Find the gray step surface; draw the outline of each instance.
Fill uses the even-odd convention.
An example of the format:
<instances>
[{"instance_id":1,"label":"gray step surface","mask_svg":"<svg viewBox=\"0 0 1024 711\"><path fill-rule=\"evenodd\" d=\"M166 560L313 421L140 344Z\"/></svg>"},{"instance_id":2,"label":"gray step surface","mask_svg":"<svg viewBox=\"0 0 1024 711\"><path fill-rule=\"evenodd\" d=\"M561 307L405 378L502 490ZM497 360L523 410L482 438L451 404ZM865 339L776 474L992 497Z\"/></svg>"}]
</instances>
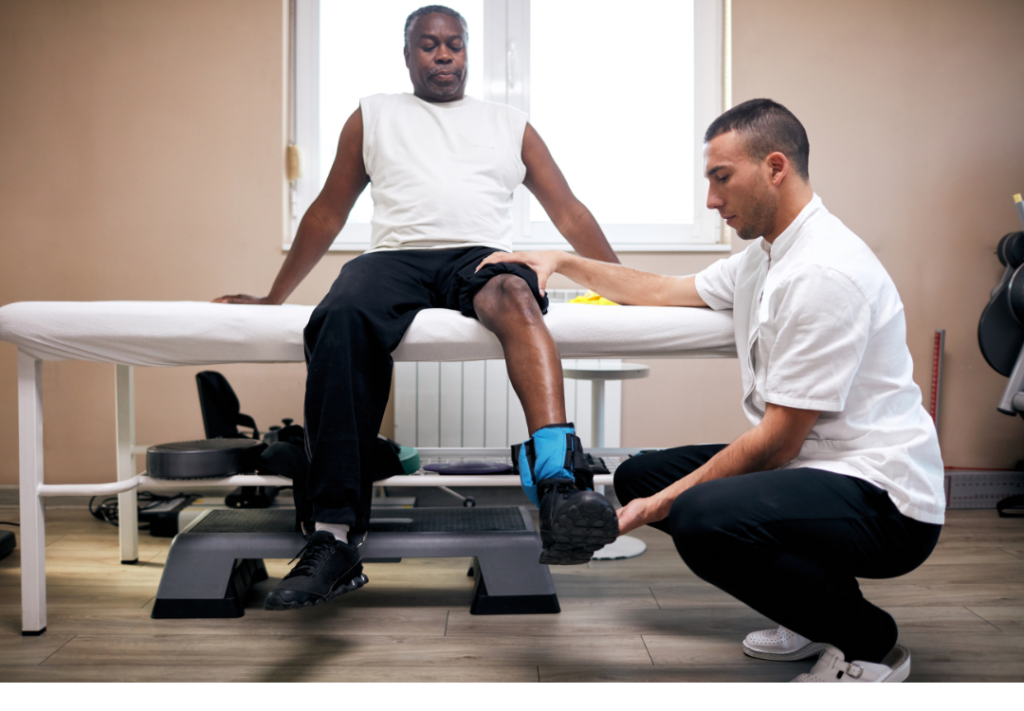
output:
<instances>
[{"instance_id":1,"label":"gray step surface","mask_svg":"<svg viewBox=\"0 0 1024 711\"><path fill-rule=\"evenodd\" d=\"M548 567L539 563L541 545L526 507L452 508L375 510L371 515L370 531L359 548L364 562L396 562L403 558L473 557L476 591L470 612L477 614L528 614L559 612L557 597ZM153 611L153 618L238 617L244 614L245 594L252 583L267 579L263 559L291 559L299 553L307 541L295 529L294 510L285 509L213 510L206 512L175 537L165 565ZM358 594L372 594L372 580L368 590Z\"/></svg>"}]
</instances>

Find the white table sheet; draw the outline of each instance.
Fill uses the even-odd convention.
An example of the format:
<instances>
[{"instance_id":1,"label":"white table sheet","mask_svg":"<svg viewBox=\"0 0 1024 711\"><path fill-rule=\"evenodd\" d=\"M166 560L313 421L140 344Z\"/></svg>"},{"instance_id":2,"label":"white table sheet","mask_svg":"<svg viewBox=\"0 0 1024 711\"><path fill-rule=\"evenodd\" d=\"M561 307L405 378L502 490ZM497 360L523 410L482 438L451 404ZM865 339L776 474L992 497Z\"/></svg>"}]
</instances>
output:
<instances>
[{"instance_id":1,"label":"white table sheet","mask_svg":"<svg viewBox=\"0 0 1024 711\"><path fill-rule=\"evenodd\" d=\"M85 360L135 366L171 366L246 363L303 362L302 332L314 307L294 305L260 306L183 302L109 301L105 302L19 302L0 307L0 339L14 343L25 353L40 360ZM552 304L545 319L563 358L613 357L664 357L727 356L735 354L731 312L714 312L709 309L674 307L600 306L575 304ZM419 313L393 356L398 361L460 361L502 358L500 345L496 337L475 320L448 309L428 309Z\"/></svg>"}]
</instances>

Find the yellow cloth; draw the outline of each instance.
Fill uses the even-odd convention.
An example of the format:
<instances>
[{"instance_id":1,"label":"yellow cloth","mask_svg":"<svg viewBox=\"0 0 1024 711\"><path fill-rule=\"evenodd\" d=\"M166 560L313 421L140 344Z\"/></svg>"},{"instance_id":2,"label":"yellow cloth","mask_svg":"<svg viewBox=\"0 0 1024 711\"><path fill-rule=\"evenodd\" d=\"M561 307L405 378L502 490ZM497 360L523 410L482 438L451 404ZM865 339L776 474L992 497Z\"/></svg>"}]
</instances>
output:
<instances>
[{"instance_id":1,"label":"yellow cloth","mask_svg":"<svg viewBox=\"0 0 1024 711\"><path fill-rule=\"evenodd\" d=\"M615 302L609 300L592 291L588 290L584 295L576 297L568 302L569 303L596 305L620 305Z\"/></svg>"}]
</instances>

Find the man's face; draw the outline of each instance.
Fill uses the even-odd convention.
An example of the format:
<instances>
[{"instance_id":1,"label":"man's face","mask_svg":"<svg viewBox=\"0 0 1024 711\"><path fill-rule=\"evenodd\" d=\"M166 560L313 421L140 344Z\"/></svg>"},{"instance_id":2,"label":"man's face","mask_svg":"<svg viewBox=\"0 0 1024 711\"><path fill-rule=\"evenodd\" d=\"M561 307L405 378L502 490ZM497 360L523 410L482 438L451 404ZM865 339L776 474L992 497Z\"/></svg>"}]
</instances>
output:
<instances>
[{"instance_id":1,"label":"man's face","mask_svg":"<svg viewBox=\"0 0 1024 711\"><path fill-rule=\"evenodd\" d=\"M431 13L417 19L411 28L405 52L406 64L409 69L415 95L427 101L436 102L454 101L463 98L468 73L467 64L466 37L459 19L440 13Z\"/></svg>"},{"instance_id":2,"label":"man's face","mask_svg":"<svg viewBox=\"0 0 1024 711\"><path fill-rule=\"evenodd\" d=\"M741 239L750 240L773 232L778 208L778 197L771 183L771 169L767 161L756 162L748 155L745 142L735 130L714 137L704 148L705 174L710 183L706 205L710 209L717 210L729 226L733 227Z\"/></svg>"}]
</instances>

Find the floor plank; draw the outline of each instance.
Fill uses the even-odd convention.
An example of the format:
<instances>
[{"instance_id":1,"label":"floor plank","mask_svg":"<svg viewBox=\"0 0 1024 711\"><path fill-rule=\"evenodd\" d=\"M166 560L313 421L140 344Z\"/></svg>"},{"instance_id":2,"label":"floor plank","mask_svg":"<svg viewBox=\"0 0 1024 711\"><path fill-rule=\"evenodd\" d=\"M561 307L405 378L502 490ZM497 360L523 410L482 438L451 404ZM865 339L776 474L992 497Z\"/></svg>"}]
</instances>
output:
<instances>
[{"instance_id":1,"label":"floor plank","mask_svg":"<svg viewBox=\"0 0 1024 711\"><path fill-rule=\"evenodd\" d=\"M707 606L696 608L686 608L617 610L612 614L605 610L591 609L565 611L557 615L475 616L464 610L453 610L448 617L447 635L489 635L504 634L582 636L593 635L683 635L711 633L728 635L738 643L750 632L778 626L765 617L745 606ZM900 628L936 628L947 630L987 632L993 630L992 624L963 606L935 607L922 608L914 607L887 607ZM1007 608L1018 610L1018 616L1024 615L1024 608Z\"/></svg>"},{"instance_id":2,"label":"floor plank","mask_svg":"<svg viewBox=\"0 0 1024 711\"><path fill-rule=\"evenodd\" d=\"M977 583L998 582L1004 584L1014 584L1024 588L1024 560L996 565L953 564L946 565L924 566L894 580L904 584L921 585L929 585L939 583L946 585L962 583L968 584Z\"/></svg>"},{"instance_id":3,"label":"floor plank","mask_svg":"<svg viewBox=\"0 0 1024 711\"><path fill-rule=\"evenodd\" d=\"M962 605L1024 605L1024 586L1016 584L1006 584L999 582L964 584L950 584L934 583L930 585L910 585L887 581L860 582L863 595L874 604L884 608L895 606L920 606L924 607Z\"/></svg>"},{"instance_id":4,"label":"floor plank","mask_svg":"<svg viewBox=\"0 0 1024 711\"><path fill-rule=\"evenodd\" d=\"M1020 683L1024 678L1024 670L1019 659L1012 659L1000 662L972 662L968 661L942 662L927 660L919 660L912 654L910 683L972 683L983 682Z\"/></svg>"},{"instance_id":5,"label":"floor plank","mask_svg":"<svg viewBox=\"0 0 1024 711\"><path fill-rule=\"evenodd\" d=\"M1019 559L1024 560L1024 549L1006 548L999 549Z\"/></svg>"},{"instance_id":6,"label":"floor plank","mask_svg":"<svg viewBox=\"0 0 1024 711\"><path fill-rule=\"evenodd\" d=\"M927 560L923 563L921 567L962 564L989 565L1014 564L1023 559L1015 556L1010 552L994 546L979 546L975 545L959 546L946 544L938 547Z\"/></svg>"},{"instance_id":7,"label":"floor plank","mask_svg":"<svg viewBox=\"0 0 1024 711\"><path fill-rule=\"evenodd\" d=\"M937 581L927 585L914 585L893 581L860 581L863 595L874 604L887 609L894 606L919 606L924 607L978 605L1024 605L1024 585L997 582L985 583L964 583L944 584ZM660 606L665 609L690 606L725 605L743 605L735 598L707 584L654 587L652 591Z\"/></svg>"},{"instance_id":8,"label":"floor plank","mask_svg":"<svg viewBox=\"0 0 1024 711\"><path fill-rule=\"evenodd\" d=\"M698 582L699 583L684 584L669 586L652 586L652 592L661 608L666 609L694 606L745 606L730 595L706 583Z\"/></svg>"},{"instance_id":9,"label":"floor plank","mask_svg":"<svg viewBox=\"0 0 1024 711\"><path fill-rule=\"evenodd\" d=\"M62 666L49 664L35 667L19 667L15 670L0 669L0 682L54 683L59 682L87 683L101 681L111 683L144 682L174 683L179 682L196 683L257 682L371 683L385 681L389 683L425 683L438 682L461 683L523 683L538 682L538 667L495 664L488 666L467 666L456 664L448 666L388 666L385 679L380 670L371 666L320 666L180 665L170 669L165 665L104 666L101 673L95 666Z\"/></svg>"},{"instance_id":10,"label":"floor plank","mask_svg":"<svg viewBox=\"0 0 1024 711\"><path fill-rule=\"evenodd\" d=\"M556 583L557 594L560 607L562 611L584 610L597 609L609 611L617 609L659 609L657 601L649 587L636 585L616 588L615 594L606 594L596 595L592 593L595 587L601 587L600 582L576 587L572 587L562 583Z\"/></svg>"},{"instance_id":11,"label":"floor plank","mask_svg":"<svg viewBox=\"0 0 1024 711\"><path fill-rule=\"evenodd\" d=\"M107 635L230 635L234 636L341 635L365 635L444 636L449 612L446 608L375 608L363 609L347 608L342 605L325 605L286 613L247 609L243 622L237 618L219 619L151 619L149 609L111 609L102 605L74 606L49 605L48 609L47 630L57 634L94 636ZM20 608L0 607L0 629L13 632L20 630Z\"/></svg>"},{"instance_id":12,"label":"floor plank","mask_svg":"<svg viewBox=\"0 0 1024 711\"><path fill-rule=\"evenodd\" d=\"M745 656L742 651L742 638L737 639L737 635L695 630L689 635L644 635L643 639L654 665L659 666L707 665L750 665L761 662Z\"/></svg>"},{"instance_id":13,"label":"floor plank","mask_svg":"<svg viewBox=\"0 0 1024 711\"><path fill-rule=\"evenodd\" d=\"M657 683L708 682L722 683L745 682L786 682L806 670L807 664L761 662L745 664L741 667L734 665L725 666L720 664L690 664L675 666L665 666L661 665L649 667L639 666L540 666L540 682L563 683L636 683L640 682Z\"/></svg>"},{"instance_id":14,"label":"floor plank","mask_svg":"<svg viewBox=\"0 0 1024 711\"><path fill-rule=\"evenodd\" d=\"M41 664L47 659L73 639L73 635L54 634L50 629L41 635L25 637L21 635L20 631L16 633L0 633L0 682L4 675L17 676L17 673L7 668Z\"/></svg>"},{"instance_id":15,"label":"floor plank","mask_svg":"<svg viewBox=\"0 0 1024 711\"><path fill-rule=\"evenodd\" d=\"M998 606L970 605L967 609L1001 630L1008 632L1007 628L1024 631L1024 605L1014 606Z\"/></svg>"},{"instance_id":16,"label":"floor plank","mask_svg":"<svg viewBox=\"0 0 1024 711\"><path fill-rule=\"evenodd\" d=\"M990 662L997 665L1008 664L1019 670L1019 680L1024 680L1024 634L1020 633L1013 634L993 628L985 632L968 632L958 631L955 635L945 630L922 628L906 628L900 630L899 643L909 649L912 654L912 664L915 660L919 663L964 661L969 662Z\"/></svg>"},{"instance_id":17,"label":"floor plank","mask_svg":"<svg viewBox=\"0 0 1024 711\"><path fill-rule=\"evenodd\" d=\"M984 633L992 631L992 625L964 606L930 606L926 607L906 606L886 606L884 609L891 614L901 630L912 628L935 628L959 633L965 631L973 631Z\"/></svg>"},{"instance_id":18,"label":"floor plank","mask_svg":"<svg viewBox=\"0 0 1024 711\"><path fill-rule=\"evenodd\" d=\"M493 636L489 637L464 637L364 636L316 634L264 636L257 645L249 635L130 635L76 636L44 662L55 665L176 665L331 666L370 666L380 668L399 666L486 666L500 664L519 666L550 664L570 659L582 664L651 664L641 637L590 637L585 644L572 637Z\"/></svg>"},{"instance_id":19,"label":"floor plank","mask_svg":"<svg viewBox=\"0 0 1024 711\"><path fill-rule=\"evenodd\" d=\"M612 608L631 609L658 608L658 603L649 586L636 582L610 581L602 580L592 581L567 578L557 573L552 573L560 605L563 610L598 608Z\"/></svg>"},{"instance_id":20,"label":"floor plank","mask_svg":"<svg viewBox=\"0 0 1024 711\"><path fill-rule=\"evenodd\" d=\"M698 631L712 631L739 635L740 640L750 630L772 626L770 620L745 607L705 607L696 609L681 608L664 610L658 609L630 609L610 611L599 609L570 610L555 615L475 616L466 611L454 610L449 614L447 635L557 635L561 636L634 635L678 635ZM963 613L979 624L986 625L983 621L963 609Z\"/></svg>"}]
</instances>

